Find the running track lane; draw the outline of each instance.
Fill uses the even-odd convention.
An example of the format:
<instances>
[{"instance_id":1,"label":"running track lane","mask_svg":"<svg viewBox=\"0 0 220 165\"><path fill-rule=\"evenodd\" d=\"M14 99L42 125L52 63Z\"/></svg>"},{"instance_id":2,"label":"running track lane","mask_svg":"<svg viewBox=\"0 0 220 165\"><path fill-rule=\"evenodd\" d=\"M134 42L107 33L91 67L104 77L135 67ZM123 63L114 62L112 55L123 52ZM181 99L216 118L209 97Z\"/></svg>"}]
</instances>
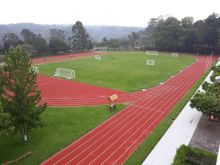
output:
<instances>
[{"instance_id":1,"label":"running track lane","mask_svg":"<svg viewBox=\"0 0 220 165\"><path fill-rule=\"evenodd\" d=\"M44 165L78 164L121 164L128 159L128 158L143 140L147 138L147 137L157 125L175 105L180 99L201 76L210 64L213 61L206 57L200 57L195 63L161 85L143 94L141 98L137 99L134 103L118 113L82 137L48 159L41 164ZM160 91L160 95L156 94Z\"/></svg>"},{"instance_id":2,"label":"running track lane","mask_svg":"<svg viewBox=\"0 0 220 165\"><path fill-rule=\"evenodd\" d=\"M53 106L54 104L49 100L55 100L56 105L58 105L60 99L60 103L64 103L59 105L62 105L67 106L69 101L71 100L71 98L77 99L84 98L105 98L107 101L108 96L109 96L116 93L117 94L125 94L125 92L123 92L116 90L100 87L95 86L90 84L77 82L68 80L66 80L59 78L49 77L41 75L38 75L38 87L41 91L42 98L41 103L46 102L47 102L49 106Z\"/></svg>"},{"instance_id":3,"label":"running track lane","mask_svg":"<svg viewBox=\"0 0 220 165\"><path fill-rule=\"evenodd\" d=\"M32 61L33 65L44 64L54 62L58 62L65 61L70 59L81 58L91 56L93 56L98 54L102 55L107 53L100 52L90 51L91 52L76 53L72 54L58 55L43 57L33 58Z\"/></svg>"}]
</instances>

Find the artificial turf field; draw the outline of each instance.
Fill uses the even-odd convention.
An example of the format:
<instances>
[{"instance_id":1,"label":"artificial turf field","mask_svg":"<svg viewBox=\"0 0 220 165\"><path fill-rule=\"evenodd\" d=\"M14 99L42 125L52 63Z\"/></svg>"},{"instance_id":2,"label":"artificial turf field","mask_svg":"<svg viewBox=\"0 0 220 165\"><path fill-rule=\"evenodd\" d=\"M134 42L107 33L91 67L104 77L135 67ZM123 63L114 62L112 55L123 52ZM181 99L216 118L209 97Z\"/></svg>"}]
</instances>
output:
<instances>
[{"instance_id":1,"label":"artificial turf field","mask_svg":"<svg viewBox=\"0 0 220 165\"><path fill-rule=\"evenodd\" d=\"M40 73L51 76L54 75L56 68L65 68L72 69L76 71L76 78L73 80L108 88L115 89L127 92L131 92L139 90L143 88L149 88L159 84L161 82L167 80L170 76L174 75L179 71L194 62L193 58L189 56L185 56L173 57L168 53L160 53L159 56L150 56L145 54L145 52L113 52L101 56L101 60L96 60L92 57L85 58L74 60L70 60L62 62L58 62L47 64L39 65ZM146 60L155 59L155 66L149 66L145 65L146 61Z\"/></svg>"}]
</instances>

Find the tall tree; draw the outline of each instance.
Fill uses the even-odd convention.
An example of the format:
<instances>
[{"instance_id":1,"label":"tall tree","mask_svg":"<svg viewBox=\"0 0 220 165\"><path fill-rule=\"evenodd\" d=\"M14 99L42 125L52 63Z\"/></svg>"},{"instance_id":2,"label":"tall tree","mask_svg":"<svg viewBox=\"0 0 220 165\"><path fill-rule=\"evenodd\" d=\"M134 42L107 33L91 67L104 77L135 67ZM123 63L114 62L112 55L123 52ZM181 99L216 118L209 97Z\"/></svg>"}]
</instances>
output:
<instances>
[{"instance_id":1,"label":"tall tree","mask_svg":"<svg viewBox=\"0 0 220 165\"><path fill-rule=\"evenodd\" d=\"M65 38L64 31L60 29L50 29L50 37L53 38L59 38L63 40L65 40Z\"/></svg>"},{"instance_id":2,"label":"tall tree","mask_svg":"<svg viewBox=\"0 0 220 165\"><path fill-rule=\"evenodd\" d=\"M108 39L105 37L104 37L101 42L101 46L105 47L105 50L109 50L108 43Z\"/></svg>"},{"instance_id":3,"label":"tall tree","mask_svg":"<svg viewBox=\"0 0 220 165\"><path fill-rule=\"evenodd\" d=\"M193 18L191 17L186 17L181 20L181 32L180 32L181 34L179 38L179 50L186 52L192 52L194 50L194 46L196 41L196 36L193 26Z\"/></svg>"},{"instance_id":4,"label":"tall tree","mask_svg":"<svg viewBox=\"0 0 220 165\"><path fill-rule=\"evenodd\" d=\"M13 33L6 33L3 38L2 41L3 39L4 47L4 51L7 51L10 47L14 47L20 43L21 43L21 41L17 35Z\"/></svg>"},{"instance_id":5,"label":"tall tree","mask_svg":"<svg viewBox=\"0 0 220 165\"><path fill-rule=\"evenodd\" d=\"M136 47L138 46L139 34L135 32L133 32L129 35L128 36L129 41L130 45L130 49L132 50Z\"/></svg>"},{"instance_id":6,"label":"tall tree","mask_svg":"<svg viewBox=\"0 0 220 165\"><path fill-rule=\"evenodd\" d=\"M30 58L20 46L15 48L10 48L8 52L5 56L4 61L5 65L3 67L0 71L1 78L0 79L0 86L3 87L1 91L0 97L0 101L2 104L2 108L4 112L9 114L13 125L16 132L21 132L24 136L24 141L27 141L27 137L32 128L37 128L35 127L43 126L40 115L46 108L46 104L42 105L38 105L41 98L40 93L37 87L37 75L32 68Z\"/></svg>"},{"instance_id":7,"label":"tall tree","mask_svg":"<svg viewBox=\"0 0 220 165\"><path fill-rule=\"evenodd\" d=\"M68 50L68 47L65 41L57 37L51 37L49 41L49 45L47 46L49 46L49 50L52 52L64 51Z\"/></svg>"},{"instance_id":8,"label":"tall tree","mask_svg":"<svg viewBox=\"0 0 220 165\"><path fill-rule=\"evenodd\" d=\"M199 20L194 23L192 17L185 17L180 21L173 17L168 17L167 19L159 18L154 25L154 29L152 37L154 42L155 47L159 50L174 51L193 52L197 52L205 54L209 54L213 52L215 54L220 53L220 45L219 47L220 39L220 18L217 14L213 13L207 19L203 20ZM150 23L147 29L150 28ZM144 42L147 43L149 42Z\"/></svg>"},{"instance_id":9,"label":"tall tree","mask_svg":"<svg viewBox=\"0 0 220 165\"><path fill-rule=\"evenodd\" d=\"M45 39L40 35L42 34L38 34L37 36L36 34L34 46L35 48L38 52L39 53L46 52L47 50L47 43Z\"/></svg>"},{"instance_id":10,"label":"tall tree","mask_svg":"<svg viewBox=\"0 0 220 165\"><path fill-rule=\"evenodd\" d=\"M79 21L78 21L73 25L72 30L72 35L73 35L71 39L72 39L72 45L71 43L72 50L84 50L88 49L88 46L92 47L91 46L88 42L90 42L89 38L89 34L88 34L83 26L83 24Z\"/></svg>"},{"instance_id":11,"label":"tall tree","mask_svg":"<svg viewBox=\"0 0 220 165\"><path fill-rule=\"evenodd\" d=\"M37 51L39 53L41 53L47 51L47 43L45 39L43 38L41 34L39 34L37 35L28 29L23 29L21 32L22 37L23 37L25 45L24 43L23 47L27 52L34 53Z\"/></svg>"},{"instance_id":12,"label":"tall tree","mask_svg":"<svg viewBox=\"0 0 220 165\"><path fill-rule=\"evenodd\" d=\"M28 29L22 29L21 34L23 38L25 43L32 45L36 44L35 43L35 40L36 34L31 31Z\"/></svg>"},{"instance_id":13,"label":"tall tree","mask_svg":"<svg viewBox=\"0 0 220 165\"><path fill-rule=\"evenodd\" d=\"M119 49L120 48L120 44L119 40L115 39L109 39L108 42L108 47L114 49Z\"/></svg>"},{"instance_id":14,"label":"tall tree","mask_svg":"<svg viewBox=\"0 0 220 165\"><path fill-rule=\"evenodd\" d=\"M142 38L142 45L148 49L154 49L155 47L153 35L156 27L157 27L158 23L159 19L160 20L159 16L158 18L151 18L149 22L148 21L148 25L143 32L143 34L141 38Z\"/></svg>"},{"instance_id":15,"label":"tall tree","mask_svg":"<svg viewBox=\"0 0 220 165\"><path fill-rule=\"evenodd\" d=\"M49 46L49 50L53 52L64 51L68 50L68 47L65 41L65 38L64 31L59 29L51 29L50 32Z\"/></svg>"},{"instance_id":16,"label":"tall tree","mask_svg":"<svg viewBox=\"0 0 220 165\"><path fill-rule=\"evenodd\" d=\"M208 53L214 52L215 54L218 50L218 37L220 26L220 20L218 19L218 15L215 13L214 13L209 16L208 17L205 21L206 28L205 39L207 46L208 50L207 48Z\"/></svg>"},{"instance_id":17,"label":"tall tree","mask_svg":"<svg viewBox=\"0 0 220 165\"><path fill-rule=\"evenodd\" d=\"M169 17L165 20L162 19L158 21L158 25L157 26L155 29L154 34L154 38L156 47L160 49L161 50L165 50L174 51L178 50L179 46L179 39L181 34L180 21L179 21L174 17Z\"/></svg>"}]
</instances>

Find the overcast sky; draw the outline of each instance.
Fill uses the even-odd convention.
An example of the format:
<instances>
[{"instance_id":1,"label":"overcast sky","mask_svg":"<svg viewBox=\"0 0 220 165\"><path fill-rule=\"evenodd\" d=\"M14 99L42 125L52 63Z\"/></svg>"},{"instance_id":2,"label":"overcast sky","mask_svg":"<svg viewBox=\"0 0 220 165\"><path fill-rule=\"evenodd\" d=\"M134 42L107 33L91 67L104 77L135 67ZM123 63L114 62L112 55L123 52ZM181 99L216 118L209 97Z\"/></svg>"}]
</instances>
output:
<instances>
[{"instance_id":1,"label":"overcast sky","mask_svg":"<svg viewBox=\"0 0 220 165\"><path fill-rule=\"evenodd\" d=\"M109 25L132 26L146 26L149 19L153 17L157 17L161 15L174 16L180 19L186 16L193 16L195 20L208 18L206 17L214 12L220 15L220 0L0 0L0 24L32 22L32 23L49 24L72 24L78 20L82 21L84 25Z\"/></svg>"}]
</instances>

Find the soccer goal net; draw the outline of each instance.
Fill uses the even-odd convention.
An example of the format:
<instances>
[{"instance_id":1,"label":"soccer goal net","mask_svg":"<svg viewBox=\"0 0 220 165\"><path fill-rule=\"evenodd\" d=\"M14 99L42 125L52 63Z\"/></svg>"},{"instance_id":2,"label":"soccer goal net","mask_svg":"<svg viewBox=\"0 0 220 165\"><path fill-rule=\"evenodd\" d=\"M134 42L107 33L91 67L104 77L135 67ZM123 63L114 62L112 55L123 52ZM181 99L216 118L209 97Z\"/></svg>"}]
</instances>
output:
<instances>
[{"instance_id":1,"label":"soccer goal net","mask_svg":"<svg viewBox=\"0 0 220 165\"><path fill-rule=\"evenodd\" d=\"M153 60L147 60L146 63L146 65L151 65L151 66L155 65L155 61Z\"/></svg>"},{"instance_id":2,"label":"soccer goal net","mask_svg":"<svg viewBox=\"0 0 220 165\"><path fill-rule=\"evenodd\" d=\"M94 58L96 60L101 60L101 56L99 55L95 55Z\"/></svg>"},{"instance_id":3,"label":"soccer goal net","mask_svg":"<svg viewBox=\"0 0 220 165\"><path fill-rule=\"evenodd\" d=\"M31 68L33 69L32 70L37 74L39 74L39 68L35 66Z\"/></svg>"},{"instance_id":4,"label":"soccer goal net","mask_svg":"<svg viewBox=\"0 0 220 165\"><path fill-rule=\"evenodd\" d=\"M68 79L74 79L75 77L75 70L70 69L58 68L57 68L54 75L56 77L62 77Z\"/></svg>"},{"instance_id":5,"label":"soccer goal net","mask_svg":"<svg viewBox=\"0 0 220 165\"><path fill-rule=\"evenodd\" d=\"M158 52L156 51L146 51L146 55L158 55Z\"/></svg>"},{"instance_id":6,"label":"soccer goal net","mask_svg":"<svg viewBox=\"0 0 220 165\"><path fill-rule=\"evenodd\" d=\"M179 55L179 53L171 53L171 56L174 57L178 57Z\"/></svg>"}]
</instances>

